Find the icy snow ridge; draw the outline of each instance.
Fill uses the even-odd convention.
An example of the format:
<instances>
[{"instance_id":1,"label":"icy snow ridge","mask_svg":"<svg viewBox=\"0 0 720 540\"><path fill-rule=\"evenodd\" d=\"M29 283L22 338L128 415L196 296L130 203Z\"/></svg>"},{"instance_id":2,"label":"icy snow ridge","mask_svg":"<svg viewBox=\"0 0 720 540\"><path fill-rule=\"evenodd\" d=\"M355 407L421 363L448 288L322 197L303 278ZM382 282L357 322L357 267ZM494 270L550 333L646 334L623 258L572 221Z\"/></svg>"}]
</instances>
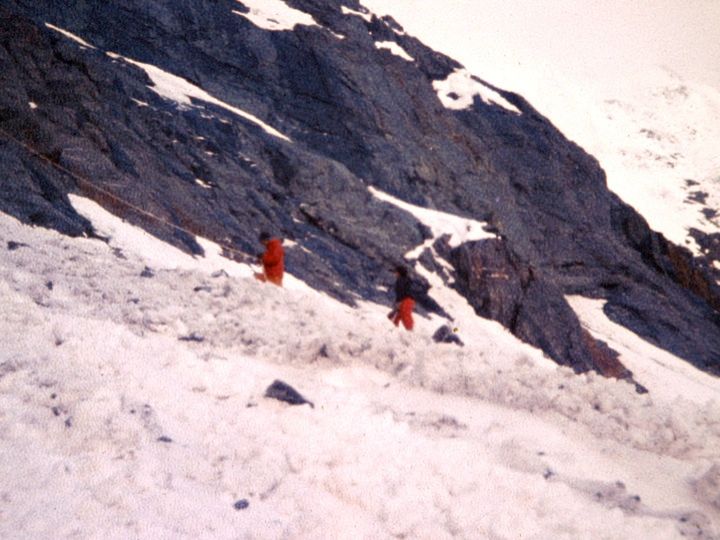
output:
<instances>
[{"instance_id":1,"label":"icy snow ridge","mask_svg":"<svg viewBox=\"0 0 720 540\"><path fill-rule=\"evenodd\" d=\"M96 49L96 47L92 45L78 36L66 30L56 26L49 23L45 23L46 27L54 31L59 33L72 40L84 47L92 49Z\"/></svg>"}]
</instances>

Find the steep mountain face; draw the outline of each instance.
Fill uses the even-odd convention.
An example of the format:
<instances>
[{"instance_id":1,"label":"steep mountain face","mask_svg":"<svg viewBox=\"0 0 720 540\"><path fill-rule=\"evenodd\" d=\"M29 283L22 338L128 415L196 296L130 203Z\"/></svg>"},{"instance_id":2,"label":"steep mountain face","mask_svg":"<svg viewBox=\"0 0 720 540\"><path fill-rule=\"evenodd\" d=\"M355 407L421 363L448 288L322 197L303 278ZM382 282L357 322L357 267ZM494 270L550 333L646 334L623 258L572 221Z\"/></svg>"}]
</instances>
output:
<instances>
[{"instance_id":1,"label":"steep mountain face","mask_svg":"<svg viewBox=\"0 0 720 540\"><path fill-rule=\"evenodd\" d=\"M351 304L358 298L389 303L390 268L433 234L409 213L372 195L369 185L413 204L484 221L496 237L452 247L441 237L413 265L442 276L464 294L479 315L500 321L520 338L543 349L550 357L579 371L595 369L609 376L629 377L612 353L583 330L563 295L576 294L605 299L608 317L705 370L720 374L720 292L712 268L698 266L689 253L650 230L642 217L607 190L604 174L597 161L567 139L521 97L472 77L465 79L495 97L486 100L477 93L467 108L454 108L462 96L440 85L463 68L404 33L393 20L373 17L355 0L293 0L263 3L302 11L302 24L284 26L281 17L232 0L190 1L67 2L3 0L0 6L0 159L3 169L0 210L29 223L50 227L71 235L93 234L91 225L69 205L69 191L90 197L158 237L194 253L202 252L193 235L209 238L229 248L228 256L257 253L257 232L265 229L289 239L287 268L305 282ZM378 46L378 42L402 47L405 57ZM438 259L451 263L454 275L445 272Z\"/></svg>"}]
</instances>

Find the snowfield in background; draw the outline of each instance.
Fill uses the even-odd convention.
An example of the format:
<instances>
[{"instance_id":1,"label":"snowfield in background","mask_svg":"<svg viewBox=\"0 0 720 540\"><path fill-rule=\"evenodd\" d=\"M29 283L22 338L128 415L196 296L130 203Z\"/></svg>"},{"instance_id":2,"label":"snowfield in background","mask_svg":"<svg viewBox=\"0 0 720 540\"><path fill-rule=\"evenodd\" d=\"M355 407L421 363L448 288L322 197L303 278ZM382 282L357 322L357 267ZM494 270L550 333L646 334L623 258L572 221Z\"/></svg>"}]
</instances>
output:
<instances>
[{"instance_id":1,"label":"snowfield in background","mask_svg":"<svg viewBox=\"0 0 720 540\"><path fill-rule=\"evenodd\" d=\"M520 343L495 323L477 318L467 325L448 290L430 290L456 318L466 347L435 343L429 338L442 320L419 318L413 334L394 328L385 317L388 307L366 304L354 310L290 277L287 289L256 283L249 267L213 258L193 258L176 250L160 254L158 241L78 197L72 201L110 241L68 238L0 215L0 294L2 298L0 373L0 538L19 538L447 538L715 538L720 524L720 403L672 399L664 393L638 395L630 384L552 366L536 350ZM316 406L291 406L262 396L276 378L293 386Z\"/></svg>"}]
</instances>

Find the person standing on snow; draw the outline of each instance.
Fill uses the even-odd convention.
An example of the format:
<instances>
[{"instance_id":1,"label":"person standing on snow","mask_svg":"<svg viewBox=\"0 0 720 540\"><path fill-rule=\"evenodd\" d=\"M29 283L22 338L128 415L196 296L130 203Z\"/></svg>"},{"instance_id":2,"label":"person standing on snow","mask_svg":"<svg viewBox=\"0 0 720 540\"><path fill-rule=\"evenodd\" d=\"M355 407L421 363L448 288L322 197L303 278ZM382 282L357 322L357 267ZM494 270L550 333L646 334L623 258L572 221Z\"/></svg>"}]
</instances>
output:
<instances>
[{"instance_id":1,"label":"person standing on snow","mask_svg":"<svg viewBox=\"0 0 720 540\"><path fill-rule=\"evenodd\" d=\"M416 299L413 291L414 287L413 280L409 277L407 267L400 265L395 268L396 281L395 284L395 307L387 316L397 327L401 321L407 331L412 331L414 324L412 313L415 306Z\"/></svg>"},{"instance_id":2,"label":"person standing on snow","mask_svg":"<svg viewBox=\"0 0 720 540\"><path fill-rule=\"evenodd\" d=\"M273 237L267 232L262 232L259 237L259 241L265 246L266 250L260 257L263 267L263 273L254 273L254 277L260 281L273 283L278 286L282 286L284 270L284 251L281 239Z\"/></svg>"}]
</instances>

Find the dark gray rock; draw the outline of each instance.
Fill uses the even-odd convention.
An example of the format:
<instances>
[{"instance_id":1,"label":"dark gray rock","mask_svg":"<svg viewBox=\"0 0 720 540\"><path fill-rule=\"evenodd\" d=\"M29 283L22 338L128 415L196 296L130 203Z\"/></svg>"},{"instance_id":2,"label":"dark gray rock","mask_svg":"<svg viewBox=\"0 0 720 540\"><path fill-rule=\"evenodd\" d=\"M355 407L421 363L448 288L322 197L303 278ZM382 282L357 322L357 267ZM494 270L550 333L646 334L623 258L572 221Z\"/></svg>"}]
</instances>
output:
<instances>
[{"instance_id":1,"label":"dark gray rock","mask_svg":"<svg viewBox=\"0 0 720 540\"><path fill-rule=\"evenodd\" d=\"M10 251L14 251L22 247L28 247L28 245L24 243L20 242L12 241L8 241L7 244L7 249Z\"/></svg>"},{"instance_id":2,"label":"dark gray rock","mask_svg":"<svg viewBox=\"0 0 720 540\"><path fill-rule=\"evenodd\" d=\"M479 315L499 322L522 340L540 348L559 363L573 367L577 371L596 370L605 375L628 379L630 375L608 348L602 349L581 326L575 314L565 300L562 291L540 270L520 261L518 257L509 250L505 241L498 239L488 239L462 245L451 252L451 259L457 271L457 288L469 301Z\"/></svg>"},{"instance_id":3,"label":"dark gray rock","mask_svg":"<svg viewBox=\"0 0 720 540\"><path fill-rule=\"evenodd\" d=\"M435 342L441 343L456 344L460 346L464 346L463 342L455 332L452 327L448 325L444 325L439 327L433 335L432 338Z\"/></svg>"},{"instance_id":4,"label":"dark gray rock","mask_svg":"<svg viewBox=\"0 0 720 540\"><path fill-rule=\"evenodd\" d=\"M178 340L181 341L201 343L205 341L205 338L201 335L195 332L191 332L189 335L183 336L178 337Z\"/></svg>"},{"instance_id":5,"label":"dark gray rock","mask_svg":"<svg viewBox=\"0 0 720 540\"><path fill-rule=\"evenodd\" d=\"M243 510L248 508L249 506L249 501L246 500L248 499L240 499L233 504L233 508L236 510Z\"/></svg>"},{"instance_id":6,"label":"dark gray rock","mask_svg":"<svg viewBox=\"0 0 720 540\"><path fill-rule=\"evenodd\" d=\"M309 404L311 408L314 408L314 404L306 399L297 391L291 386L284 382L276 379L266 390L265 397L279 400L290 404L291 405L296 405Z\"/></svg>"}]
</instances>

